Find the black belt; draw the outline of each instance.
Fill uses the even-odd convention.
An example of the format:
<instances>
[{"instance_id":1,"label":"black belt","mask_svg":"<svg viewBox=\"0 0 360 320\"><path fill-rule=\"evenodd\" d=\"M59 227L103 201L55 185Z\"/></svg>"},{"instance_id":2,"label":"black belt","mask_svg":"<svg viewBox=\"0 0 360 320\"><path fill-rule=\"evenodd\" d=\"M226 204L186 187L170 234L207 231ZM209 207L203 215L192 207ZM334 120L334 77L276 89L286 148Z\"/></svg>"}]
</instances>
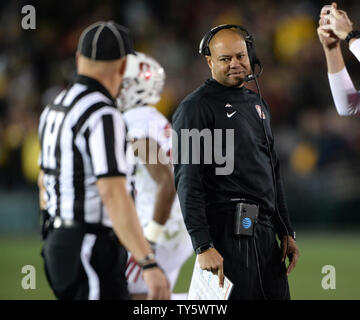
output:
<instances>
[{"instance_id":1,"label":"black belt","mask_svg":"<svg viewBox=\"0 0 360 320\"><path fill-rule=\"evenodd\" d=\"M219 209L223 209L222 211L229 214L233 214L237 203L242 201L240 200L245 200L245 202L248 202L244 199L239 200L235 201L232 200L227 202L217 203L211 204L207 206L206 210L207 214L217 214ZM259 217L258 215L257 223L269 227L274 228L274 226L272 222L272 218L274 214L271 210L263 208L262 206L259 206ZM254 202L249 202L254 204L256 203Z\"/></svg>"},{"instance_id":2,"label":"black belt","mask_svg":"<svg viewBox=\"0 0 360 320\"><path fill-rule=\"evenodd\" d=\"M82 229L87 233L92 233L96 234L103 233L113 233L113 229L99 224L95 224L76 221L71 219L65 219L57 216L57 217L51 219L50 222L50 228L53 229Z\"/></svg>"},{"instance_id":3,"label":"black belt","mask_svg":"<svg viewBox=\"0 0 360 320\"><path fill-rule=\"evenodd\" d=\"M265 226L269 227L274 228L274 226L272 222L272 214L267 210L262 210L262 209L260 206L259 215L257 220L257 224L258 223Z\"/></svg>"}]
</instances>

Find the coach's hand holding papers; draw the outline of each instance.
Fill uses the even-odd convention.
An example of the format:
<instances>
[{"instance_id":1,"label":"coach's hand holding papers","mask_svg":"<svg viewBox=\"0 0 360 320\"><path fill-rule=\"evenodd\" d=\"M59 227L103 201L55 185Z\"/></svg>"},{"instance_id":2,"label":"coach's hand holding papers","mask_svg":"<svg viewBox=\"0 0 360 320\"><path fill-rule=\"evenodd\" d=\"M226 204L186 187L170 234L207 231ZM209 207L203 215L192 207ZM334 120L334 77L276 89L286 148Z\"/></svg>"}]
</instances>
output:
<instances>
[{"instance_id":1,"label":"coach's hand holding papers","mask_svg":"<svg viewBox=\"0 0 360 320\"><path fill-rule=\"evenodd\" d=\"M219 281L219 287L223 288L224 282L223 260L223 258L215 248L209 248L209 249L205 251L202 253L198 254L198 258L199 264L201 269L205 270L210 271L215 275L218 275Z\"/></svg>"}]
</instances>

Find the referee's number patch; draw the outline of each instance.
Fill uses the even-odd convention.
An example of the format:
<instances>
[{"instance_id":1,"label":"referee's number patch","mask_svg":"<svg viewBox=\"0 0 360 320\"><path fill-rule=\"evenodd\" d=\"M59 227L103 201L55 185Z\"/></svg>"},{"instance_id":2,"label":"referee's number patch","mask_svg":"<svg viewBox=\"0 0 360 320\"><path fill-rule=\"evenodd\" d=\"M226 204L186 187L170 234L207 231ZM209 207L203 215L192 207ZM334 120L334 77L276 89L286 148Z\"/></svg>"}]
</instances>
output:
<instances>
[{"instance_id":1,"label":"referee's number patch","mask_svg":"<svg viewBox=\"0 0 360 320\"><path fill-rule=\"evenodd\" d=\"M56 169L56 157L57 159L56 150L59 132L65 115L65 113L60 111L50 110L45 122L42 145L42 158L43 156L42 162L43 168L52 169Z\"/></svg>"}]
</instances>

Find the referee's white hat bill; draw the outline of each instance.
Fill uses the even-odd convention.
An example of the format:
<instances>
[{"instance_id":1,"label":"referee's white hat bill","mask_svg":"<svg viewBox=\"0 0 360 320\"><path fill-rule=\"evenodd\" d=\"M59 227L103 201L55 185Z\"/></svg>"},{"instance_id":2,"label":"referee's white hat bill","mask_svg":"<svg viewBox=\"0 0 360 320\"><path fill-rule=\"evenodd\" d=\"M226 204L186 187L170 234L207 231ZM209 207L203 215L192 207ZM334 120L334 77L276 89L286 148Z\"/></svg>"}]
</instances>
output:
<instances>
[{"instance_id":1,"label":"referee's white hat bill","mask_svg":"<svg viewBox=\"0 0 360 320\"><path fill-rule=\"evenodd\" d=\"M80 54L94 60L116 60L129 54L135 54L132 37L129 30L125 27L119 25L112 21L101 21L93 24L86 28L81 34L78 45L78 50Z\"/></svg>"}]
</instances>

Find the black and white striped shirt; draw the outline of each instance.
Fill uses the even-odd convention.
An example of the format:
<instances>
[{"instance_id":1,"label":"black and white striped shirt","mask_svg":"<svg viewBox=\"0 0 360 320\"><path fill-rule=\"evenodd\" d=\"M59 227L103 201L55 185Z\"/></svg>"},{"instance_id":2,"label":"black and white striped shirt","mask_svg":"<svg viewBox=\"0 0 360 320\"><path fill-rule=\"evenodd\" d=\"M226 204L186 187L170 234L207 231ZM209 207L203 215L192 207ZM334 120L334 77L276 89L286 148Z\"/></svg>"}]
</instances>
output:
<instances>
[{"instance_id":1,"label":"black and white striped shirt","mask_svg":"<svg viewBox=\"0 0 360 320\"><path fill-rule=\"evenodd\" d=\"M111 226L111 222L100 198L96 183L98 178L110 176L125 176L130 173L131 168L126 161L126 128L122 116L109 92L96 80L79 74L73 83L68 89L64 90L54 99L53 103L46 106L40 117L39 130L39 137L41 145L40 164L41 168L44 172L44 183L46 191L47 210L51 216L59 216L65 219L73 219L80 222L93 223L99 223L106 226Z\"/></svg>"}]
</instances>

